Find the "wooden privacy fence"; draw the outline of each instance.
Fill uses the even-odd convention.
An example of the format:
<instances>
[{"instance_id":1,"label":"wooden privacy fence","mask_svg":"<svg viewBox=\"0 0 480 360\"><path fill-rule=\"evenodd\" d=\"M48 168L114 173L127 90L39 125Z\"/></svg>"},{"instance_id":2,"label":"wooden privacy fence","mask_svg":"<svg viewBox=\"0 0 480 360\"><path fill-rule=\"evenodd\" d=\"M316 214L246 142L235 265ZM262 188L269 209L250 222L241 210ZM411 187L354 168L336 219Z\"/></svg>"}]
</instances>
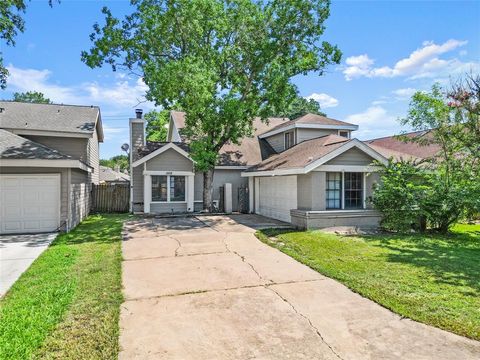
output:
<instances>
[{"instance_id":1,"label":"wooden privacy fence","mask_svg":"<svg viewBox=\"0 0 480 360\"><path fill-rule=\"evenodd\" d=\"M91 208L93 212L116 212L120 213L129 211L130 187L130 183L125 184L106 184L92 185L91 202Z\"/></svg>"}]
</instances>

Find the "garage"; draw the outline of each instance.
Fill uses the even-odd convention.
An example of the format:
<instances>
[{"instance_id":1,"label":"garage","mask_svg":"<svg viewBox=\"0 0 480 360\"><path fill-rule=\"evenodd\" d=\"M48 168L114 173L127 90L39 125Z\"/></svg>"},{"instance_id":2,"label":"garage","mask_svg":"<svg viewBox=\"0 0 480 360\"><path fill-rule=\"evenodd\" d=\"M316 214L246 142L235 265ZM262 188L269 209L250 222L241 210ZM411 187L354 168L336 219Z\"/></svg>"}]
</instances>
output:
<instances>
[{"instance_id":1,"label":"garage","mask_svg":"<svg viewBox=\"0 0 480 360\"><path fill-rule=\"evenodd\" d=\"M259 202L257 210L257 213L272 218L287 222L291 222L290 209L297 209L297 178L295 174L294 176L284 176L262 177L258 177L258 188Z\"/></svg>"},{"instance_id":2,"label":"garage","mask_svg":"<svg viewBox=\"0 0 480 360\"><path fill-rule=\"evenodd\" d=\"M23 175L16 174L12 175L0 175L0 233L4 234L15 233L27 233L48 232L57 230L60 225L60 174L47 174Z\"/></svg>"}]
</instances>

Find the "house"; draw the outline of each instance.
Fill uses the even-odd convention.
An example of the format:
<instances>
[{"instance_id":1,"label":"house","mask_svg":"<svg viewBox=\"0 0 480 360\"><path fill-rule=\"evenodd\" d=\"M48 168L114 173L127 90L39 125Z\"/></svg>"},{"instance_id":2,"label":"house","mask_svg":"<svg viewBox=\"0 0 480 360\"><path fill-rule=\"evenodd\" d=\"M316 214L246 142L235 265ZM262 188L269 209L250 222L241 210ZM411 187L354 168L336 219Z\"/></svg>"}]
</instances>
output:
<instances>
[{"instance_id":1,"label":"house","mask_svg":"<svg viewBox=\"0 0 480 360\"><path fill-rule=\"evenodd\" d=\"M119 168L113 169L109 167L100 165L99 168L99 180L100 184L129 184L130 180L130 176L128 174L121 172Z\"/></svg>"},{"instance_id":2,"label":"house","mask_svg":"<svg viewBox=\"0 0 480 360\"><path fill-rule=\"evenodd\" d=\"M397 159L416 157L414 155L377 144L369 144L354 138L352 133L358 129L356 125L314 114L307 114L296 119L271 118L266 122L254 119L254 136L242 139L240 145L228 144L221 149L214 176L213 189L213 199L218 203L223 186L225 207L229 210L236 211L242 210L242 194L247 194L248 211L287 222L301 228L319 228L333 226L377 226L381 215L372 209L367 200L372 193L373 184L378 181L377 167L373 165L374 160L385 164L390 156ZM203 177L201 173L195 171L195 165L189 154L188 144L182 136L182 130L185 126L185 114L177 111L171 111L167 143L145 142L145 125L139 110L136 118L130 120L131 164L131 208L133 212L154 214L199 211L202 204Z\"/></svg>"},{"instance_id":3,"label":"house","mask_svg":"<svg viewBox=\"0 0 480 360\"><path fill-rule=\"evenodd\" d=\"M26 233L47 232L60 230L68 231L74 227L89 213L91 183L99 184L99 142L103 142L103 132L100 109L94 106L81 106L50 104L38 104L7 101L0 101L0 233Z\"/></svg>"}]
</instances>

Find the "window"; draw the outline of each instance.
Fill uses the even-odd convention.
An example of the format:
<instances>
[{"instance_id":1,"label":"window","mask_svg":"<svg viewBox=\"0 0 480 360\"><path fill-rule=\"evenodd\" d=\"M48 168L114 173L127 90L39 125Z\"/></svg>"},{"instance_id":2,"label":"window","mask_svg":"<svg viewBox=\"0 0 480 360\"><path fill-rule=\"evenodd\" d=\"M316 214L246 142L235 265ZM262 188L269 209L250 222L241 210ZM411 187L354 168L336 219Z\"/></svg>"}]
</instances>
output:
<instances>
[{"instance_id":1,"label":"window","mask_svg":"<svg viewBox=\"0 0 480 360\"><path fill-rule=\"evenodd\" d=\"M342 137L349 138L350 138L350 136L349 131L339 131L338 135Z\"/></svg>"},{"instance_id":2,"label":"window","mask_svg":"<svg viewBox=\"0 0 480 360\"><path fill-rule=\"evenodd\" d=\"M326 172L326 209L341 209L341 189L342 177L341 179L342 174L340 173Z\"/></svg>"},{"instance_id":3,"label":"window","mask_svg":"<svg viewBox=\"0 0 480 360\"><path fill-rule=\"evenodd\" d=\"M167 200L167 183L168 177L166 176L153 176L151 177L152 185L152 201L161 201L166 202Z\"/></svg>"},{"instance_id":4,"label":"window","mask_svg":"<svg viewBox=\"0 0 480 360\"><path fill-rule=\"evenodd\" d=\"M184 202L186 197L185 196L186 190L185 182L186 184L185 176L163 176L151 175L152 191L152 202Z\"/></svg>"},{"instance_id":5,"label":"window","mask_svg":"<svg viewBox=\"0 0 480 360\"><path fill-rule=\"evenodd\" d=\"M183 176L170 176L170 201L185 201L185 177Z\"/></svg>"},{"instance_id":6,"label":"window","mask_svg":"<svg viewBox=\"0 0 480 360\"><path fill-rule=\"evenodd\" d=\"M285 150L293 146L294 146L294 132L292 131L288 132L287 131L284 135L284 140Z\"/></svg>"},{"instance_id":7,"label":"window","mask_svg":"<svg viewBox=\"0 0 480 360\"><path fill-rule=\"evenodd\" d=\"M345 176L344 180L345 184L345 209L359 209L363 208L363 192L362 188L363 178L362 173L345 173L344 176Z\"/></svg>"},{"instance_id":8,"label":"window","mask_svg":"<svg viewBox=\"0 0 480 360\"><path fill-rule=\"evenodd\" d=\"M342 173L338 172L326 172L326 209L361 209L364 207L363 194L363 173L355 172L345 172L342 180ZM342 205L342 196L344 201L343 208Z\"/></svg>"}]
</instances>

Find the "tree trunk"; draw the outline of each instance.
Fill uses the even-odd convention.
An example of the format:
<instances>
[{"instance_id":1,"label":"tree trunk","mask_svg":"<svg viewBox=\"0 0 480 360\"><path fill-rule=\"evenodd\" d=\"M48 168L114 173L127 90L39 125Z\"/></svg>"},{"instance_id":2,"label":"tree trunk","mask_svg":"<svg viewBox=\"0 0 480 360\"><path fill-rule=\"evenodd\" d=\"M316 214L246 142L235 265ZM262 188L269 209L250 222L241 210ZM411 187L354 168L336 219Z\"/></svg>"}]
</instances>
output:
<instances>
[{"instance_id":1,"label":"tree trunk","mask_svg":"<svg viewBox=\"0 0 480 360\"><path fill-rule=\"evenodd\" d=\"M208 212L213 212L213 184L214 170L213 168L209 170L208 170L203 173L203 209Z\"/></svg>"}]
</instances>

